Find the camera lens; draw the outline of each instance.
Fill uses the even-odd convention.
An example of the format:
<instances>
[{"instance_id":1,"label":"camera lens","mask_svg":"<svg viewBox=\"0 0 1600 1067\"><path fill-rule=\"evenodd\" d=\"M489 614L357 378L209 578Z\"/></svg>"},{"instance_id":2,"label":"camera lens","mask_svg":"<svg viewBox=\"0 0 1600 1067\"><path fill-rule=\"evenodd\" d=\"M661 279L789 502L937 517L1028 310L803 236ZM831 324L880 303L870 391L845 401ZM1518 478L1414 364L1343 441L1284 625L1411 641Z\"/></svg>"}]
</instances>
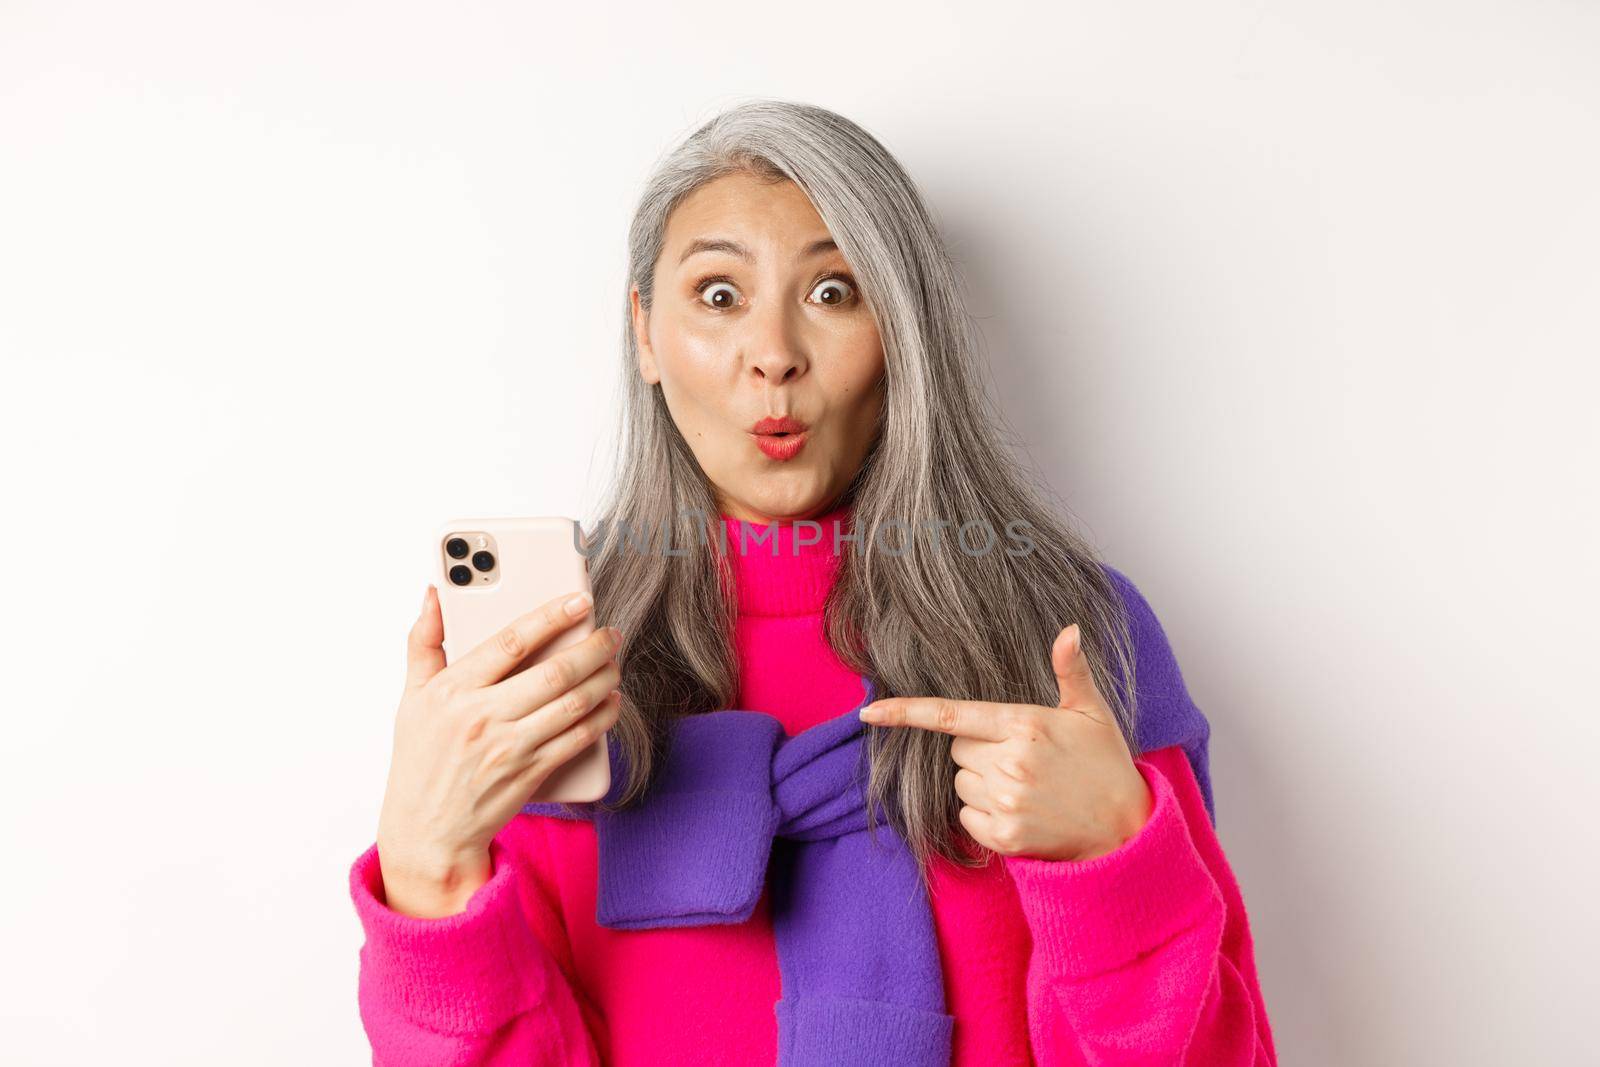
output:
<instances>
[{"instance_id":1,"label":"camera lens","mask_svg":"<svg viewBox=\"0 0 1600 1067\"><path fill-rule=\"evenodd\" d=\"M495 565L495 559L491 552L485 551L479 551L472 556L472 563L474 567L481 571L487 572L493 569Z\"/></svg>"},{"instance_id":2,"label":"camera lens","mask_svg":"<svg viewBox=\"0 0 1600 1067\"><path fill-rule=\"evenodd\" d=\"M450 568L449 577L453 584L460 586L467 585L471 583L473 577L472 572L469 568L463 565L457 565Z\"/></svg>"},{"instance_id":3,"label":"camera lens","mask_svg":"<svg viewBox=\"0 0 1600 1067\"><path fill-rule=\"evenodd\" d=\"M449 556L454 559L461 559L466 557L469 550L469 546L466 540L458 537L455 537L448 540L446 546L446 550Z\"/></svg>"}]
</instances>

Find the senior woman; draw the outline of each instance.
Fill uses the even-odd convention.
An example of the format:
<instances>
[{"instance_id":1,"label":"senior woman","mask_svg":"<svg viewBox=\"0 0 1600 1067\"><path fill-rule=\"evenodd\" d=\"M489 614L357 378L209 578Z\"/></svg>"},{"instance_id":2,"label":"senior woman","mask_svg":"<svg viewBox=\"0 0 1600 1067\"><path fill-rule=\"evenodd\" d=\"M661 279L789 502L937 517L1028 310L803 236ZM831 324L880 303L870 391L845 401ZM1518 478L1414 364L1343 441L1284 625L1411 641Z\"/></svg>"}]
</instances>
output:
<instances>
[{"instance_id":1,"label":"senior woman","mask_svg":"<svg viewBox=\"0 0 1600 1067\"><path fill-rule=\"evenodd\" d=\"M430 589L408 643L408 672L377 840L352 866L349 885L364 931L358 1004L377 1064L745 1065L1274 1064L1275 1055L1241 894L1215 834L1205 718L1190 699L1159 622L1138 589L1056 516L1008 449L977 372L977 345L951 260L911 179L872 135L816 106L763 99L728 110L699 129L658 165L630 225L619 466L588 546L596 633L532 672L517 666L573 621L552 601L447 666L436 594ZM607 730L612 790L594 805L524 803L542 780ZM661 529L657 551L604 530Z\"/></svg>"}]
</instances>

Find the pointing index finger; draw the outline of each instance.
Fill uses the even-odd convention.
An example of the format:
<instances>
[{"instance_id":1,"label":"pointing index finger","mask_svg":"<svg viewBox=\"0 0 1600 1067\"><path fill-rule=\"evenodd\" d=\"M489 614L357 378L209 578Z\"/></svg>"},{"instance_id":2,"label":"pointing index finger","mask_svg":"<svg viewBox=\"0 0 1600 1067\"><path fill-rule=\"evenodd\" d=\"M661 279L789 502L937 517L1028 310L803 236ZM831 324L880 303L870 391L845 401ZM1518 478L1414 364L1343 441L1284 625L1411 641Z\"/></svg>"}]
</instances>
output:
<instances>
[{"instance_id":1,"label":"pointing index finger","mask_svg":"<svg viewBox=\"0 0 1600 1067\"><path fill-rule=\"evenodd\" d=\"M1006 739L998 705L980 701L968 701L937 697L892 697L870 703L861 710L862 721L892 726L912 726L952 735L997 742Z\"/></svg>"}]
</instances>

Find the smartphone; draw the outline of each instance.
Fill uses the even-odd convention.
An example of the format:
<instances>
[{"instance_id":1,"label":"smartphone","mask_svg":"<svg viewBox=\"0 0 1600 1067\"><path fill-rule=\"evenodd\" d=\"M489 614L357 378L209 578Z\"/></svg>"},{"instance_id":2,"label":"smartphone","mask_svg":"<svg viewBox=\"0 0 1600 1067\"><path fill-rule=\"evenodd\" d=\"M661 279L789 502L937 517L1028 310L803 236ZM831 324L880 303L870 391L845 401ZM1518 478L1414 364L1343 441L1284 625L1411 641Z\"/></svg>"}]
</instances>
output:
<instances>
[{"instance_id":1,"label":"smartphone","mask_svg":"<svg viewBox=\"0 0 1600 1067\"><path fill-rule=\"evenodd\" d=\"M563 517L485 518L453 520L439 527L432 548L444 629L443 646L447 663L453 662L522 614L554 598L577 591L591 592L586 558L576 547L581 531L573 520ZM586 750L555 770L526 802L576 803L600 800L611 786L607 745L608 731ZM589 636L595 630L594 609L534 653L518 670L525 670Z\"/></svg>"}]
</instances>

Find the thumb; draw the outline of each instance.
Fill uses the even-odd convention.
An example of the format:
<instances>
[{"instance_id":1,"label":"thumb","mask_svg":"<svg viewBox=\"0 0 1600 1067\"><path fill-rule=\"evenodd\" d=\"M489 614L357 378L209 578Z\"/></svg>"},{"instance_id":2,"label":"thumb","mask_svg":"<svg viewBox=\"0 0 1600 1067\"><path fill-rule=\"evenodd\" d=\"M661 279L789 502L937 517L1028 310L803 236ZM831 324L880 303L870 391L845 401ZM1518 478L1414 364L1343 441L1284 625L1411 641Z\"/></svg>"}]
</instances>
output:
<instances>
[{"instance_id":1,"label":"thumb","mask_svg":"<svg viewBox=\"0 0 1600 1067\"><path fill-rule=\"evenodd\" d=\"M1076 622L1064 628L1058 635L1052 646L1052 666L1058 680L1060 696L1058 707L1084 711L1095 708L1099 703L1099 696L1087 658L1081 648L1081 629Z\"/></svg>"},{"instance_id":2,"label":"thumb","mask_svg":"<svg viewBox=\"0 0 1600 1067\"><path fill-rule=\"evenodd\" d=\"M443 625L436 589L430 584L425 593L422 609L408 636L406 684L407 688L415 688L424 684L445 667L445 658L442 647Z\"/></svg>"}]
</instances>

